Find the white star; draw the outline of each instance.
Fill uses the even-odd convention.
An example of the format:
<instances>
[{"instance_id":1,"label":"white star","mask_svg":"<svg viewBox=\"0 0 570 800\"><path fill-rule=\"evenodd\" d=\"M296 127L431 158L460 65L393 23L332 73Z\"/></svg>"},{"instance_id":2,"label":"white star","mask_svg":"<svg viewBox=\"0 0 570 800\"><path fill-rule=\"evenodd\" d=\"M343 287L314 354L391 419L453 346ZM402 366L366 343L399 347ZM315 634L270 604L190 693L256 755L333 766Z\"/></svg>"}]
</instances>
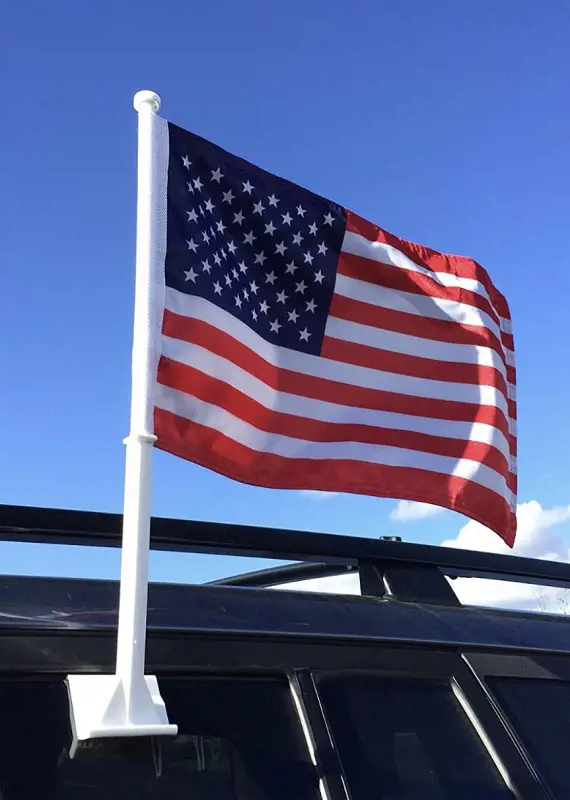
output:
<instances>
[{"instance_id":1,"label":"white star","mask_svg":"<svg viewBox=\"0 0 570 800\"><path fill-rule=\"evenodd\" d=\"M307 288L307 287L304 281L302 281L296 284L296 291L301 293L302 295Z\"/></svg>"},{"instance_id":2,"label":"white star","mask_svg":"<svg viewBox=\"0 0 570 800\"><path fill-rule=\"evenodd\" d=\"M189 271L185 271L185 281L191 280L191 281L195 283L196 282L197 274L192 267Z\"/></svg>"},{"instance_id":3,"label":"white star","mask_svg":"<svg viewBox=\"0 0 570 800\"><path fill-rule=\"evenodd\" d=\"M207 259L206 261L202 261L202 265L203 271L208 273L209 274L212 268Z\"/></svg>"},{"instance_id":4,"label":"white star","mask_svg":"<svg viewBox=\"0 0 570 800\"><path fill-rule=\"evenodd\" d=\"M319 270L320 271L316 273L314 277L315 282L322 284L322 282L324 279L324 274Z\"/></svg>"},{"instance_id":5,"label":"white star","mask_svg":"<svg viewBox=\"0 0 570 800\"><path fill-rule=\"evenodd\" d=\"M241 310L242 302L242 301L239 295L239 294L235 296L235 303Z\"/></svg>"},{"instance_id":6,"label":"white star","mask_svg":"<svg viewBox=\"0 0 570 800\"><path fill-rule=\"evenodd\" d=\"M188 170L191 165L191 163L188 157L189 156L184 156L183 158L182 156L183 166Z\"/></svg>"},{"instance_id":7,"label":"white star","mask_svg":"<svg viewBox=\"0 0 570 800\"><path fill-rule=\"evenodd\" d=\"M205 216L205 212L203 207L201 206L203 205L199 205L198 208L198 212L202 217Z\"/></svg>"},{"instance_id":8,"label":"white star","mask_svg":"<svg viewBox=\"0 0 570 800\"><path fill-rule=\"evenodd\" d=\"M210 239L210 237L206 231L204 231L202 232L203 240L207 243L209 243Z\"/></svg>"},{"instance_id":9,"label":"white star","mask_svg":"<svg viewBox=\"0 0 570 800\"><path fill-rule=\"evenodd\" d=\"M279 302L285 304L287 299L287 295L284 290L277 294L277 302Z\"/></svg>"},{"instance_id":10,"label":"white star","mask_svg":"<svg viewBox=\"0 0 570 800\"><path fill-rule=\"evenodd\" d=\"M241 210L237 213L234 213L234 223L241 225L244 219L244 215Z\"/></svg>"},{"instance_id":11,"label":"white star","mask_svg":"<svg viewBox=\"0 0 570 800\"><path fill-rule=\"evenodd\" d=\"M288 313L288 321L290 321L294 323L296 323L297 319L298 319L299 315L295 310L292 310L292 311Z\"/></svg>"},{"instance_id":12,"label":"white star","mask_svg":"<svg viewBox=\"0 0 570 800\"><path fill-rule=\"evenodd\" d=\"M276 229L276 226L271 222L269 222L265 227L265 233L272 235Z\"/></svg>"},{"instance_id":13,"label":"white star","mask_svg":"<svg viewBox=\"0 0 570 800\"><path fill-rule=\"evenodd\" d=\"M211 200L209 198L204 204L207 211L211 213L214 209L215 207Z\"/></svg>"},{"instance_id":14,"label":"white star","mask_svg":"<svg viewBox=\"0 0 570 800\"><path fill-rule=\"evenodd\" d=\"M244 243L252 245L254 241L257 237L253 236L253 232L249 232L251 233L247 233L244 237Z\"/></svg>"},{"instance_id":15,"label":"white star","mask_svg":"<svg viewBox=\"0 0 570 800\"><path fill-rule=\"evenodd\" d=\"M330 226L332 226L334 221L334 219L330 212L324 217L324 223Z\"/></svg>"},{"instance_id":16,"label":"white star","mask_svg":"<svg viewBox=\"0 0 570 800\"><path fill-rule=\"evenodd\" d=\"M231 288L232 280L229 274L226 274L225 277L226 285Z\"/></svg>"},{"instance_id":17,"label":"white star","mask_svg":"<svg viewBox=\"0 0 570 800\"><path fill-rule=\"evenodd\" d=\"M282 215L283 223L284 224L286 224L291 225L292 219L292 218L288 212L284 215Z\"/></svg>"},{"instance_id":18,"label":"white star","mask_svg":"<svg viewBox=\"0 0 570 800\"><path fill-rule=\"evenodd\" d=\"M306 252L308 253L304 254L304 259L305 263L313 264L312 263L313 259L314 261L314 256L312 256L310 252Z\"/></svg>"},{"instance_id":19,"label":"white star","mask_svg":"<svg viewBox=\"0 0 570 800\"><path fill-rule=\"evenodd\" d=\"M217 280L213 285L214 291L216 294L221 295L222 291L222 288L219 282Z\"/></svg>"},{"instance_id":20,"label":"white star","mask_svg":"<svg viewBox=\"0 0 570 800\"><path fill-rule=\"evenodd\" d=\"M223 233L224 232L226 227L221 220L217 222L216 225L218 232Z\"/></svg>"},{"instance_id":21,"label":"white star","mask_svg":"<svg viewBox=\"0 0 570 800\"><path fill-rule=\"evenodd\" d=\"M221 259L218 253L214 253L213 258L213 259L218 266L221 264Z\"/></svg>"},{"instance_id":22,"label":"white star","mask_svg":"<svg viewBox=\"0 0 570 800\"><path fill-rule=\"evenodd\" d=\"M284 242L281 243L276 245L276 253L283 255L285 254L286 247L284 243Z\"/></svg>"},{"instance_id":23,"label":"white star","mask_svg":"<svg viewBox=\"0 0 570 800\"><path fill-rule=\"evenodd\" d=\"M263 265L264 261L268 259L267 258L262 250L259 254L255 254L255 263Z\"/></svg>"},{"instance_id":24,"label":"white star","mask_svg":"<svg viewBox=\"0 0 570 800\"><path fill-rule=\"evenodd\" d=\"M266 283L271 283L269 284L273 285L277 278L274 272L274 270L266 275Z\"/></svg>"},{"instance_id":25,"label":"white star","mask_svg":"<svg viewBox=\"0 0 570 800\"><path fill-rule=\"evenodd\" d=\"M316 235L318 228L317 224L315 223L314 223L308 227L311 234Z\"/></svg>"},{"instance_id":26,"label":"white star","mask_svg":"<svg viewBox=\"0 0 570 800\"><path fill-rule=\"evenodd\" d=\"M233 278L237 280L239 278L239 274L235 267L231 269L231 271Z\"/></svg>"},{"instance_id":27,"label":"white star","mask_svg":"<svg viewBox=\"0 0 570 800\"><path fill-rule=\"evenodd\" d=\"M223 202L227 202L230 205L235 198L230 188L227 192L223 193Z\"/></svg>"},{"instance_id":28,"label":"white star","mask_svg":"<svg viewBox=\"0 0 570 800\"><path fill-rule=\"evenodd\" d=\"M192 184L192 182L187 182L188 191L194 194L195 190Z\"/></svg>"},{"instance_id":29,"label":"white star","mask_svg":"<svg viewBox=\"0 0 570 800\"><path fill-rule=\"evenodd\" d=\"M308 331L306 327L304 330L300 332L300 339L306 342L308 342L309 336L311 335Z\"/></svg>"},{"instance_id":30,"label":"white star","mask_svg":"<svg viewBox=\"0 0 570 800\"><path fill-rule=\"evenodd\" d=\"M324 242L322 242L319 246L318 244L318 249L319 253L325 255L328 249L327 247L326 247Z\"/></svg>"},{"instance_id":31,"label":"white star","mask_svg":"<svg viewBox=\"0 0 570 800\"><path fill-rule=\"evenodd\" d=\"M243 274L245 274L248 268L244 262L242 262L244 261L240 262L238 266L239 266L240 270Z\"/></svg>"},{"instance_id":32,"label":"white star","mask_svg":"<svg viewBox=\"0 0 570 800\"><path fill-rule=\"evenodd\" d=\"M255 321L259 320L258 319L258 314L256 310L254 309L252 309L252 315Z\"/></svg>"},{"instance_id":33,"label":"white star","mask_svg":"<svg viewBox=\"0 0 570 800\"><path fill-rule=\"evenodd\" d=\"M274 322L270 323L270 327L271 331L276 333L278 334L280 327L282 327L278 321L277 318Z\"/></svg>"},{"instance_id":34,"label":"white star","mask_svg":"<svg viewBox=\"0 0 570 800\"><path fill-rule=\"evenodd\" d=\"M266 314L267 314L268 309L269 307L265 300L260 304L260 311Z\"/></svg>"},{"instance_id":35,"label":"white star","mask_svg":"<svg viewBox=\"0 0 570 800\"><path fill-rule=\"evenodd\" d=\"M273 193L272 195L268 197L268 202L270 206L277 207L279 200Z\"/></svg>"},{"instance_id":36,"label":"white star","mask_svg":"<svg viewBox=\"0 0 570 800\"><path fill-rule=\"evenodd\" d=\"M303 239L302 234L301 236L300 232L293 236L293 244L300 245Z\"/></svg>"},{"instance_id":37,"label":"white star","mask_svg":"<svg viewBox=\"0 0 570 800\"><path fill-rule=\"evenodd\" d=\"M254 213L261 214L265 209L261 201L257 202L259 203L254 204Z\"/></svg>"},{"instance_id":38,"label":"white star","mask_svg":"<svg viewBox=\"0 0 570 800\"><path fill-rule=\"evenodd\" d=\"M246 181L243 185L243 192L246 192L251 195L251 193L254 187L251 185L249 181Z\"/></svg>"},{"instance_id":39,"label":"white star","mask_svg":"<svg viewBox=\"0 0 570 800\"><path fill-rule=\"evenodd\" d=\"M228 251L233 255L235 252L237 248L235 244L230 240L227 245Z\"/></svg>"},{"instance_id":40,"label":"white star","mask_svg":"<svg viewBox=\"0 0 570 800\"><path fill-rule=\"evenodd\" d=\"M186 212L188 216L188 222L193 221L193 222L197 222L198 221L198 217L194 209Z\"/></svg>"},{"instance_id":41,"label":"white star","mask_svg":"<svg viewBox=\"0 0 570 800\"><path fill-rule=\"evenodd\" d=\"M293 261L290 261L286 266L286 273L292 275L297 269L297 267Z\"/></svg>"},{"instance_id":42,"label":"white star","mask_svg":"<svg viewBox=\"0 0 570 800\"><path fill-rule=\"evenodd\" d=\"M306 303L306 310L312 313L314 313L316 306L316 302L315 304L314 300L310 300L310 301Z\"/></svg>"},{"instance_id":43,"label":"white star","mask_svg":"<svg viewBox=\"0 0 570 800\"><path fill-rule=\"evenodd\" d=\"M244 299L246 302L249 298L249 293L246 288L245 290L244 288L243 293Z\"/></svg>"},{"instance_id":44,"label":"white star","mask_svg":"<svg viewBox=\"0 0 570 800\"><path fill-rule=\"evenodd\" d=\"M210 180L213 181L217 182L219 184L221 180L224 176L221 172L220 168L219 167L214 171L212 171Z\"/></svg>"},{"instance_id":45,"label":"white star","mask_svg":"<svg viewBox=\"0 0 570 800\"><path fill-rule=\"evenodd\" d=\"M306 210L301 206L296 206L297 214L303 218L306 212Z\"/></svg>"},{"instance_id":46,"label":"white star","mask_svg":"<svg viewBox=\"0 0 570 800\"><path fill-rule=\"evenodd\" d=\"M259 287L257 285L255 281L254 280L251 284L250 282L250 291L255 295L256 295Z\"/></svg>"},{"instance_id":47,"label":"white star","mask_svg":"<svg viewBox=\"0 0 570 800\"><path fill-rule=\"evenodd\" d=\"M188 244L188 249L195 253L196 252L198 248L198 244L195 243L193 239L189 239L191 240L186 240L187 246Z\"/></svg>"},{"instance_id":48,"label":"white star","mask_svg":"<svg viewBox=\"0 0 570 800\"><path fill-rule=\"evenodd\" d=\"M203 186L203 185L199 178L196 178L193 182L194 187L198 190L200 191Z\"/></svg>"},{"instance_id":49,"label":"white star","mask_svg":"<svg viewBox=\"0 0 570 800\"><path fill-rule=\"evenodd\" d=\"M220 251L222 257L225 261L227 258L227 254L224 250L223 247Z\"/></svg>"}]
</instances>

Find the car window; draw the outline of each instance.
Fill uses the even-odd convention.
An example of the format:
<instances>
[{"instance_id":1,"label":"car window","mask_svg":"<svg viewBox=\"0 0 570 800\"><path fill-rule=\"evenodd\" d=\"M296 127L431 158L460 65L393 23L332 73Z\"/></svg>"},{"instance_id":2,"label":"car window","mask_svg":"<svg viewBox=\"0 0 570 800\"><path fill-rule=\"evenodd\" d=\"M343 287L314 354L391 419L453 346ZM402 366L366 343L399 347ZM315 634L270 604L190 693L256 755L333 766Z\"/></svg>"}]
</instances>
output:
<instances>
[{"instance_id":1,"label":"car window","mask_svg":"<svg viewBox=\"0 0 570 800\"><path fill-rule=\"evenodd\" d=\"M544 781L549 786L555 797L567 800L570 794L567 760L567 755L570 750L570 682L561 680L544 680L527 678L497 677L487 677L486 682L509 719Z\"/></svg>"},{"instance_id":2,"label":"car window","mask_svg":"<svg viewBox=\"0 0 570 800\"><path fill-rule=\"evenodd\" d=\"M3 723L0 727L0 784L2 800L136 800L288 800L317 800L320 796L316 772L311 762L287 681L275 679L196 678L161 681L161 691L172 721L180 727L178 737L124 743L117 741L84 749L80 758L69 760L68 753L70 738L67 693L63 682L7 682L0 685L0 713Z\"/></svg>"},{"instance_id":3,"label":"car window","mask_svg":"<svg viewBox=\"0 0 570 800\"><path fill-rule=\"evenodd\" d=\"M369 675L321 678L318 683L319 691L332 734L341 758L352 800L450 800L503 800L512 797L488 753L448 684L386 679Z\"/></svg>"}]
</instances>

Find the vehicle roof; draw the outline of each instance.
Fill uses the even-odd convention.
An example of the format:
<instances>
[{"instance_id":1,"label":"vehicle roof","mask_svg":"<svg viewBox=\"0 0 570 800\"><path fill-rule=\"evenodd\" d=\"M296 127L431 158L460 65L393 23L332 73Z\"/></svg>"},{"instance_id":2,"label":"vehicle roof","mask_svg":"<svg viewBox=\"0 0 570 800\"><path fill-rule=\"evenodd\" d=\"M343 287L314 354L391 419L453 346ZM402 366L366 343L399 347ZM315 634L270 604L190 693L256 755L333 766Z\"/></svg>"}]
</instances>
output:
<instances>
[{"instance_id":1,"label":"vehicle roof","mask_svg":"<svg viewBox=\"0 0 570 800\"><path fill-rule=\"evenodd\" d=\"M570 653L570 619L565 617L468 607L448 607L361 596L200 585L151 584L149 590L148 631L263 635L312 639L334 639L434 645L447 647L515 649ZM17 577L0 577L0 632L27 631L75 631L112 630L116 629L119 585L114 581Z\"/></svg>"},{"instance_id":2,"label":"vehicle roof","mask_svg":"<svg viewBox=\"0 0 570 800\"><path fill-rule=\"evenodd\" d=\"M254 556L302 562L244 575L235 575L204 585L151 584L149 588L148 631L191 632L326 639L415 643L464 648L479 647L570 652L570 618L462 606L451 587L453 577L488 578L559 587L570 587L569 564L367 538L158 518L151 521L151 548ZM0 578L0 633L37 630L47 631L112 631L117 625L119 582L6 576ZM0 540L112 546L121 546L121 515L0 505ZM358 574L361 596L271 589L313 577L347 574L350 570Z\"/></svg>"}]
</instances>

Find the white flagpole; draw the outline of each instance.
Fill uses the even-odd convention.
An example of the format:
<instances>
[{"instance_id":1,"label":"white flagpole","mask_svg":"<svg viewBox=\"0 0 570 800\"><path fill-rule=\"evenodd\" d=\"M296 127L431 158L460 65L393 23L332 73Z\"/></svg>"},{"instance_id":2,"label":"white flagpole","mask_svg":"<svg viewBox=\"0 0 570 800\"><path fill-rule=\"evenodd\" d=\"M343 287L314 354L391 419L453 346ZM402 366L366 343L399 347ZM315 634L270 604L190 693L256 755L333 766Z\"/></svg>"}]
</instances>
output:
<instances>
[{"instance_id":1,"label":"white flagpole","mask_svg":"<svg viewBox=\"0 0 570 800\"><path fill-rule=\"evenodd\" d=\"M138 114L137 223L135 301L132 361L132 386L130 431L127 438L121 572L116 669L115 675L68 675L75 749L77 741L102 737L166 735L176 735L177 727L169 723L155 676L145 676L145 661L151 502L151 465L153 444L156 440L153 431L153 388L156 377L155 343L153 339L154 290L156 286L155 271L157 267L155 159L156 128L160 99L154 92L142 91L134 96L134 106Z\"/></svg>"},{"instance_id":2,"label":"white flagpole","mask_svg":"<svg viewBox=\"0 0 570 800\"><path fill-rule=\"evenodd\" d=\"M153 309L153 282L155 245L153 219L154 188L153 183L153 149L156 114L160 107L160 98L154 92L138 92L134 98L134 106L138 114L138 138L136 268L132 362L132 381L130 431L126 441L126 459L118 641L117 646L117 674L122 676L128 717L132 717L136 710L136 694L144 674L147 610L148 568L150 538L152 449L156 438L153 431L152 387L155 377L152 373L154 343L151 338L151 321Z\"/></svg>"}]
</instances>

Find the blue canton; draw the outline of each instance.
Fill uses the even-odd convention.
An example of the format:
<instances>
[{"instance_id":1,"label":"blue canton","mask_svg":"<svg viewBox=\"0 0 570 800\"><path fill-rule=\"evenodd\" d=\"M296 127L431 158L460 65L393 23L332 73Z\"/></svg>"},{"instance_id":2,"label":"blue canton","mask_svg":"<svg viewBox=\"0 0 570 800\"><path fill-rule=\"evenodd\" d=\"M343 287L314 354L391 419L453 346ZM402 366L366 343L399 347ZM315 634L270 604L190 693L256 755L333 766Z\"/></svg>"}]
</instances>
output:
<instances>
[{"instance_id":1,"label":"blue canton","mask_svg":"<svg viewBox=\"0 0 570 800\"><path fill-rule=\"evenodd\" d=\"M270 343L315 355L320 354L328 314L335 283L338 258L345 230L345 214L343 208L285 180L275 176L170 123L169 128L170 155L169 159L166 285L179 291L204 298L239 319Z\"/></svg>"}]
</instances>

